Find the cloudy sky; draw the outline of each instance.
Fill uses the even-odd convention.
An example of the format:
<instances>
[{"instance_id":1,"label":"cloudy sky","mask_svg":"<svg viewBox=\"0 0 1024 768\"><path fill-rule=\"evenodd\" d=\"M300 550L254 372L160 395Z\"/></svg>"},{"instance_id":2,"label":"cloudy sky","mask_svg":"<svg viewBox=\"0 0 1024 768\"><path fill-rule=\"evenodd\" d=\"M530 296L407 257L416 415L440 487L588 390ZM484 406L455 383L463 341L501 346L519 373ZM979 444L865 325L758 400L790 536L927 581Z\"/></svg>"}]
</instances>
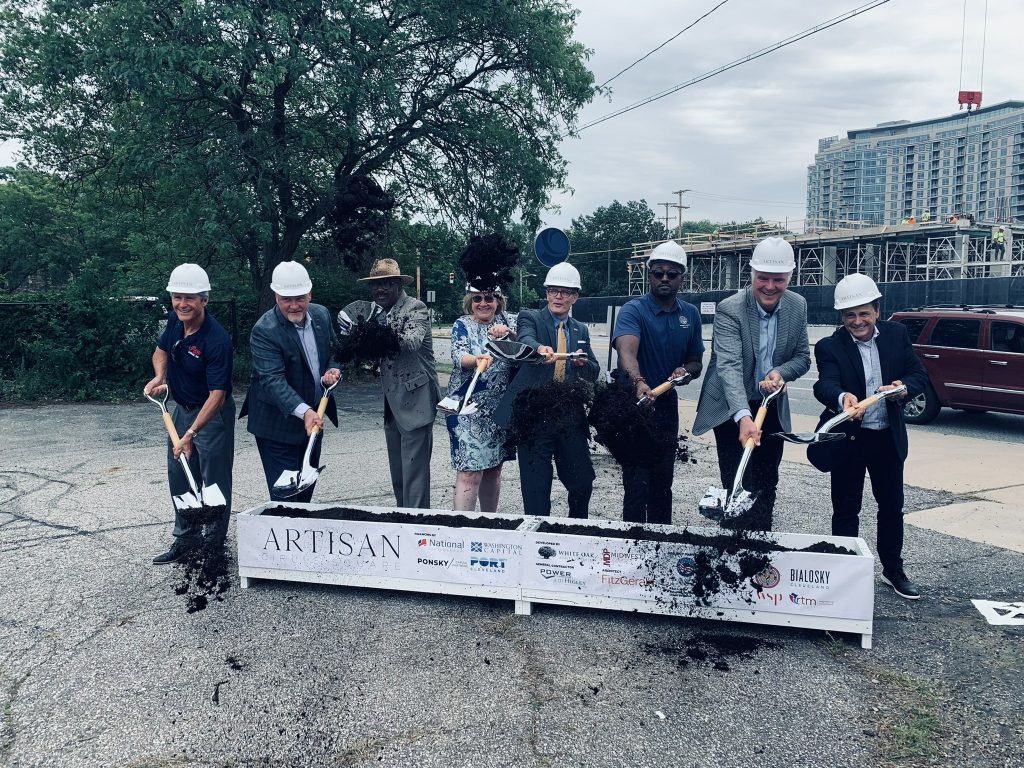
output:
<instances>
[{"instance_id":1,"label":"cloudy sky","mask_svg":"<svg viewBox=\"0 0 1024 768\"><path fill-rule=\"evenodd\" d=\"M966 0L967 24L963 24L965 0L892 0L843 23L624 115L587 129L563 144L573 194L556 196L562 212L546 216L549 225L562 226L611 202L645 199L660 217L666 212L662 202L677 202L674 190L686 189L684 219L745 220L758 216L801 226L805 213L806 167L812 163L818 139L892 120L920 120L956 113L961 80L961 37L964 46L962 89L984 91L983 107L1024 96L1024 47L1019 38L1024 25L1024 0ZM583 124L744 57L869 3L863 0L729 0L715 12L610 84L611 99L598 97L581 115ZM721 0L574 0L579 11L576 38L593 51L590 66L600 84L714 8Z\"/></svg>"},{"instance_id":2,"label":"cloudy sky","mask_svg":"<svg viewBox=\"0 0 1024 768\"><path fill-rule=\"evenodd\" d=\"M648 105L585 130L564 142L563 153L570 163L569 182L575 193L555 196L561 211L546 216L549 225L568 226L572 219L612 202L645 199L661 217L666 209L658 203L678 201L675 190L686 189L684 219L748 220L758 215L799 228L805 215L806 166L812 163L818 139L890 120L920 120L956 113L958 89L984 91L984 106L1024 97L1023 0L892 0L843 23ZM865 0L728 0L711 15L611 83L611 96L598 98L582 112L581 125L742 58L869 3ZM576 38L593 51L590 66L600 84L714 8L722 0L574 0L580 11ZM0 164L10 162L13 147L0 145Z\"/></svg>"}]
</instances>

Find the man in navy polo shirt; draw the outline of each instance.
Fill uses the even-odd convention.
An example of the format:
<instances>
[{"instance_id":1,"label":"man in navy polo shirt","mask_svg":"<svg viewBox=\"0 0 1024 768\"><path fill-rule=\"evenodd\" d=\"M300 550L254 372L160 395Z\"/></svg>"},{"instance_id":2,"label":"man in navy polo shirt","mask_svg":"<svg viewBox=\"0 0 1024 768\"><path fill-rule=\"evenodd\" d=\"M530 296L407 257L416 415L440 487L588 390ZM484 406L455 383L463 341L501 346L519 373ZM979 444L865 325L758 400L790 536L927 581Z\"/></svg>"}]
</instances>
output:
<instances>
[{"instance_id":1,"label":"man in navy polo shirt","mask_svg":"<svg viewBox=\"0 0 1024 768\"><path fill-rule=\"evenodd\" d=\"M206 272L196 264L181 264L173 270L166 290L170 293L173 312L153 354L152 360L155 376L144 387L145 394L155 395L168 385L176 405L172 418L180 440L177 447L168 442L168 479L172 498L190 492L190 487L178 459L181 453L188 459L194 476L204 489L218 488L225 500L224 510L206 529L207 544L218 546L225 540L231 507L235 404L231 395L233 352L230 336L206 309L209 298L210 283ZM203 542L204 525L186 517L176 508L173 535L177 538L168 551L154 558L154 564L175 563Z\"/></svg>"},{"instance_id":2,"label":"man in navy polo shirt","mask_svg":"<svg viewBox=\"0 0 1024 768\"><path fill-rule=\"evenodd\" d=\"M699 311L693 306L677 297L688 261L685 250L675 242L669 241L656 246L648 260L649 292L643 297L629 301L618 314L612 341L618 355L619 381L627 380L633 385L637 399L649 396L651 389L668 380L689 373L694 380L702 371L703 346ZM653 463L640 465L623 465L624 498L623 503L623 519L628 522L671 524L671 495L679 421L677 394L674 388L652 401L653 417L660 438L658 446L660 458Z\"/></svg>"}]
</instances>

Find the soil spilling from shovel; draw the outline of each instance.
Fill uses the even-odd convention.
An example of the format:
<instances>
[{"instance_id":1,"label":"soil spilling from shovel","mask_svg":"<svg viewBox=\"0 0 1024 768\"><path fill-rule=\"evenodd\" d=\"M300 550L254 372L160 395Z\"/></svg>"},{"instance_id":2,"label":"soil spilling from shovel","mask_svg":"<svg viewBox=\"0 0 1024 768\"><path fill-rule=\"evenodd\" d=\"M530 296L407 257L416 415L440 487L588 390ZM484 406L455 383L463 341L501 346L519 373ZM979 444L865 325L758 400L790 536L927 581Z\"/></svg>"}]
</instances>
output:
<instances>
[{"instance_id":1,"label":"soil spilling from shovel","mask_svg":"<svg viewBox=\"0 0 1024 768\"><path fill-rule=\"evenodd\" d=\"M375 320L368 321L360 315L355 318L350 332L340 337L334 351L335 357L342 364L352 363L357 367L379 375L381 358L394 358L400 351L399 337L391 325L381 325Z\"/></svg>"},{"instance_id":2,"label":"soil spilling from shovel","mask_svg":"<svg viewBox=\"0 0 1024 768\"><path fill-rule=\"evenodd\" d=\"M304 509L280 505L266 508L262 514L273 516L356 522L369 522L440 526L452 528L479 528L495 530L515 530L523 523L523 518L506 519L502 518L478 517L474 518L462 515L413 514L396 511L384 512L373 512L343 507L333 507L321 509Z\"/></svg>"},{"instance_id":3,"label":"soil spilling from shovel","mask_svg":"<svg viewBox=\"0 0 1024 768\"><path fill-rule=\"evenodd\" d=\"M204 539L202 544L192 550L177 564L179 577L174 586L175 594L186 596L186 611L191 614L206 609L210 600L223 601L223 595L232 585L231 573L234 571L232 558L223 542L213 543Z\"/></svg>"},{"instance_id":4,"label":"soil spilling from shovel","mask_svg":"<svg viewBox=\"0 0 1024 768\"><path fill-rule=\"evenodd\" d=\"M624 466L635 466L658 462L666 449L676 438L664 430L651 409L636 404L637 399L631 387L614 384L599 388L594 396L588 419L590 426L594 428L596 441L607 448L617 463Z\"/></svg>"},{"instance_id":5,"label":"soil spilling from shovel","mask_svg":"<svg viewBox=\"0 0 1024 768\"><path fill-rule=\"evenodd\" d=\"M510 439L516 444L532 442L542 436L587 427L587 410L593 398L593 386L583 380L575 379L568 382L551 381L539 387L526 389L517 394L513 403L509 431Z\"/></svg>"},{"instance_id":6,"label":"soil spilling from shovel","mask_svg":"<svg viewBox=\"0 0 1024 768\"><path fill-rule=\"evenodd\" d=\"M513 279L512 270L518 262L520 249L509 244L501 235L491 234L483 236L472 236L457 260L470 286L481 292L489 292L508 286Z\"/></svg>"}]
</instances>

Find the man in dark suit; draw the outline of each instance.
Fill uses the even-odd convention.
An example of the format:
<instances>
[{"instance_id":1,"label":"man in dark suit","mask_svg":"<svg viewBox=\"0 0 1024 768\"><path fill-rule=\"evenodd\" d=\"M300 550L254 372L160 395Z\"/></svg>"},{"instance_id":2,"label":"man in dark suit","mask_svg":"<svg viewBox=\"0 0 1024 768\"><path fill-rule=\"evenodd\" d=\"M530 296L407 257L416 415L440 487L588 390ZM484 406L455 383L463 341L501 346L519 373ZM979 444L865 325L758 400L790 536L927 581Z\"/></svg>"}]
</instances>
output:
<instances>
[{"instance_id":1,"label":"man in dark suit","mask_svg":"<svg viewBox=\"0 0 1024 768\"><path fill-rule=\"evenodd\" d=\"M814 386L815 397L826 407L821 420L827 420L845 409L858 408L855 418L842 426L849 438L813 450L826 451L831 469L832 535L857 537L865 474L871 477L872 490L878 505L877 548L883 570L881 579L906 599L919 599L920 591L905 575L902 557L903 537L903 466L909 450L901 403L891 398L866 410L858 404L869 395L905 384L911 399L923 391L929 379L914 350L905 327L899 323L878 320L880 292L874 282L866 275L852 274L842 279L835 287L835 308L840 311L843 326L814 346L819 377Z\"/></svg>"},{"instance_id":2,"label":"man in dark suit","mask_svg":"<svg viewBox=\"0 0 1024 768\"><path fill-rule=\"evenodd\" d=\"M336 336L326 307L311 303L312 284L304 267L296 262L283 262L274 269L271 285L277 304L257 321L250 335L252 366L250 388L238 418L248 416L247 430L255 436L271 499L276 501L283 499L273 486L284 471L300 470L308 438L314 428L323 430L323 421L316 411L322 396L321 385L328 387L338 381L341 371L331 362ZM311 500L315 484L299 494L289 497L289 501L306 502ZM317 467L323 439L322 434L314 446L310 459L312 465ZM337 427L336 405L332 396L328 404L327 415Z\"/></svg>"},{"instance_id":3,"label":"man in dark suit","mask_svg":"<svg viewBox=\"0 0 1024 768\"><path fill-rule=\"evenodd\" d=\"M552 381L571 381L578 378L590 382L596 381L600 367L591 347L588 327L570 317L571 308L578 298L581 286L579 272L566 262L550 268L545 280L547 307L539 310L522 310L518 317L517 340L530 346L546 358L546 364L526 364L520 368L495 411L494 422L505 429L511 421L513 403L517 395L524 390L538 388ZM518 443L518 454L524 510L529 515L548 516L551 507L552 457L560 480L568 492L569 516L586 519L595 476L589 452L589 431L584 410L581 406L578 415L567 428L547 432ZM568 360L557 355L583 349L587 357Z\"/></svg>"},{"instance_id":4,"label":"man in dark suit","mask_svg":"<svg viewBox=\"0 0 1024 768\"><path fill-rule=\"evenodd\" d=\"M756 428L753 417L763 397L805 374L810 365L806 302L801 296L786 291L796 263L792 246L780 237L769 237L757 244L750 259L751 286L720 302L716 309L712 340L712 355L699 399L692 432L695 436L714 430L722 487L731 488L747 440L753 438L757 447L751 455L746 488L756 493L757 502L749 512L721 522L725 526L754 530L771 530L778 477L784 442L778 439L762 440L762 434L792 430L786 392L776 398L761 429Z\"/></svg>"},{"instance_id":5,"label":"man in dark suit","mask_svg":"<svg viewBox=\"0 0 1024 768\"><path fill-rule=\"evenodd\" d=\"M393 490L399 507L430 509L430 468L436 407L440 396L434 356L429 311L424 303L408 295L404 290L414 279L402 273L397 261L385 257L374 263L368 276L359 280L369 285L374 301L360 300L347 305L338 316L342 334L348 333L351 323L359 318L390 326L397 336L399 351L394 357L380 359L381 382L384 396L384 427Z\"/></svg>"}]
</instances>

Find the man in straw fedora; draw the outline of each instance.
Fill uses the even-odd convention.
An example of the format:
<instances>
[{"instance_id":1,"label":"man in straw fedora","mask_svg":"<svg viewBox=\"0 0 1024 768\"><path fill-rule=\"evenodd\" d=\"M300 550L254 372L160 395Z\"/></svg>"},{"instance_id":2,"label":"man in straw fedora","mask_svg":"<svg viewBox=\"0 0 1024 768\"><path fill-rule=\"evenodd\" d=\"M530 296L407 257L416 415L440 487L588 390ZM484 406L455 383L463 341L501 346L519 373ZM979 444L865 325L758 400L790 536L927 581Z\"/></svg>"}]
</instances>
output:
<instances>
[{"instance_id":1,"label":"man in straw fedora","mask_svg":"<svg viewBox=\"0 0 1024 768\"><path fill-rule=\"evenodd\" d=\"M433 425L439 394L428 309L424 303L406 294L404 287L412 282L412 277L404 275L395 259L380 259L374 263L368 276L359 280L369 285L373 300L353 302L344 308L337 318L343 335L360 319L389 326L397 335L400 351L396 356L381 359L380 365L384 402L385 433L392 483L398 507L430 508L430 463L432 451Z\"/></svg>"}]
</instances>

